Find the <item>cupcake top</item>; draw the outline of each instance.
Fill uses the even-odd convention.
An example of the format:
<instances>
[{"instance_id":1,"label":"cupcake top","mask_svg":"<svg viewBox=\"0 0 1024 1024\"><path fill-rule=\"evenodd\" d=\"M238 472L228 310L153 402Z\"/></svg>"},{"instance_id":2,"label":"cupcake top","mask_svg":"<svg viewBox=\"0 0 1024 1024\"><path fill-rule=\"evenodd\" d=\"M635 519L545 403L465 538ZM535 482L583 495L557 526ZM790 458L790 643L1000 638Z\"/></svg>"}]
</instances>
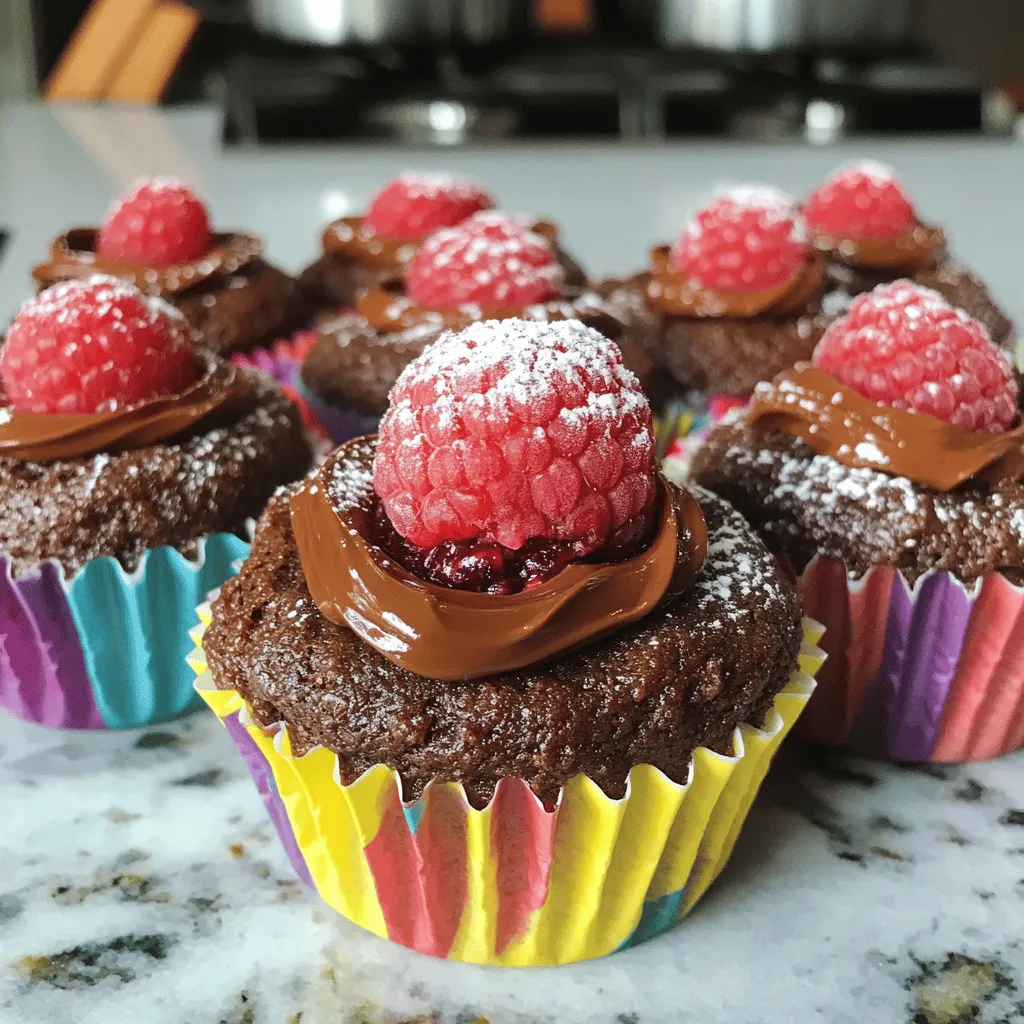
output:
<instances>
[{"instance_id":1,"label":"cupcake top","mask_svg":"<svg viewBox=\"0 0 1024 1024\"><path fill-rule=\"evenodd\" d=\"M479 320L519 318L543 321L581 319L622 344L631 365L644 377L644 384L651 387L655 364L647 349L649 328L621 296L614 302L570 283L565 261L559 256L551 226L522 217L488 209L474 214L455 227L435 230L419 247L403 274L384 277L355 297L355 314L345 313L323 320L318 341L303 366L303 379L311 390L329 401L351 405L378 416L386 410L388 393L402 369L445 330L460 330Z\"/></svg>"},{"instance_id":2,"label":"cupcake top","mask_svg":"<svg viewBox=\"0 0 1024 1024\"><path fill-rule=\"evenodd\" d=\"M494 200L479 184L447 174L430 174L408 171L387 182L373 197L364 216L344 217L332 222L324 231L322 240L325 252L385 270L401 271L412 258L423 240L436 230L457 225L476 212L493 208Z\"/></svg>"},{"instance_id":3,"label":"cupcake top","mask_svg":"<svg viewBox=\"0 0 1024 1024\"><path fill-rule=\"evenodd\" d=\"M25 303L11 325L0 358L4 405L0 409L0 471L5 489L0 508L0 547L20 565L57 557L68 572L101 554L117 557L130 567L147 547L180 541L190 544L220 523L232 531L258 511L253 495L256 486L241 479L242 472L284 437L282 466L270 474L292 480L308 461L308 449L290 404L270 386L196 348L192 331L179 310L115 278L98 275L53 286Z\"/></svg>"},{"instance_id":4,"label":"cupcake top","mask_svg":"<svg viewBox=\"0 0 1024 1024\"><path fill-rule=\"evenodd\" d=\"M87 278L99 273L116 277L151 295L175 300L193 289L207 288L259 265L263 246L257 237L239 232L212 232L205 204L185 185L168 178L141 182L115 202L102 226L73 228L53 240L48 260L33 268L33 276L42 288L63 280Z\"/></svg>"},{"instance_id":5,"label":"cupcake top","mask_svg":"<svg viewBox=\"0 0 1024 1024\"><path fill-rule=\"evenodd\" d=\"M980 324L930 290L901 279L855 299L848 315L832 324L819 343L811 365L803 364L758 387L747 409L711 437L709 449L697 456L694 475L732 498L746 491L741 506L802 566L816 551L842 557L857 574L876 564L897 565L914 579L931 568L949 568L967 581L992 570L1020 571L1024 564L1024 426L1020 421L1018 385L1009 361Z\"/></svg>"},{"instance_id":6,"label":"cupcake top","mask_svg":"<svg viewBox=\"0 0 1024 1024\"><path fill-rule=\"evenodd\" d=\"M730 751L735 727L761 721L794 669L801 634L796 592L742 519L715 496L672 486L655 469L650 407L613 343L577 321L542 323L511 319L481 322L441 337L400 375L378 436L342 444L315 475L271 502L256 532L252 556L222 590L203 644L216 686L241 692L260 724L285 723L294 755L320 744L337 754L339 778L346 783L377 763L399 771L405 798L415 799L432 779L459 781L474 807L486 805L501 777L519 777L552 805L568 780L583 772L610 795L620 797L632 767L646 763L685 783L697 746Z\"/></svg>"},{"instance_id":7,"label":"cupcake top","mask_svg":"<svg viewBox=\"0 0 1024 1024\"><path fill-rule=\"evenodd\" d=\"M706 537L699 510L683 493L670 491L654 470L654 443L650 405L613 344L576 320L547 323L510 320L478 322L458 334L447 334L411 363L398 379L374 450L372 477L364 449L343 447L292 500L293 526L308 585L324 616L348 625L386 657L421 674L442 678L463 678L532 663L639 618L667 596L687 587L700 569ZM435 643L441 619L469 635L482 630L473 646Z\"/></svg>"},{"instance_id":8,"label":"cupcake top","mask_svg":"<svg viewBox=\"0 0 1024 1024\"><path fill-rule=\"evenodd\" d=\"M647 287L648 300L657 310L673 316L707 318L783 317L802 310L822 293L823 264L810 245L804 219L790 197L770 186L745 185L723 193L696 212L674 247L658 246L652 252L652 272Z\"/></svg>"},{"instance_id":9,"label":"cupcake top","mask_svg":"<svg viewBox=\"0 0 1024 1024\"><path fill-rule=\"evenodd\" d=\"M920 221L909 196L891 168L875 161L863 160L840 166L804 202L803 211L814 246L835 261L867 270L892 271L892 276L911 275L933 267L945 257L946 239L943 230Z\"/></svg>"}]
</instances>

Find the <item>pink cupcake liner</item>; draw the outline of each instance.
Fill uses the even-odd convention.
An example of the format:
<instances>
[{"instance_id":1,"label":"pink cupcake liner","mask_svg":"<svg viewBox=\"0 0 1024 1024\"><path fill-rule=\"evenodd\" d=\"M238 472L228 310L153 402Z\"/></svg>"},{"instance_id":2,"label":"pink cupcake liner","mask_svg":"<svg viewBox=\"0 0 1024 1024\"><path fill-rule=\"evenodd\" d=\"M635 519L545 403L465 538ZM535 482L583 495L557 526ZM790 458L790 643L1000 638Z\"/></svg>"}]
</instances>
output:
<instances>
[{"instance_id":1,"label":"pink cupcake liner","mask_svg":"<svg viewBox=\"0 0 1024 1024\"><path fill-rule=\"evenodd\" d=\"M818 677L819 686L797 730L809 739L876 758L904 762L947 762L980 761L1003 755L1024 745L1024 590L993 572L969 588L947 571L929 571L912 588L898 570L877 566L860 579L852 579L842 561L820 557L810 564L799 581L806 614L824 623L827 660Z\"/></svg>"}]
</instances>

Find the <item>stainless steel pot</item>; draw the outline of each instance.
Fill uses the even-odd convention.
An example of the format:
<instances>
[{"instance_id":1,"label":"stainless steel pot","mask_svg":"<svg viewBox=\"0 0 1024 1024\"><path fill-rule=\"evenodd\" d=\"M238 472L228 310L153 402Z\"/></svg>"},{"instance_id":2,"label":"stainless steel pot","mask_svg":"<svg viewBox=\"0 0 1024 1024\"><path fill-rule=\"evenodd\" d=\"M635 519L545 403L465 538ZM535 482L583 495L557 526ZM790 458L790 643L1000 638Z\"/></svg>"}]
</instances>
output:
<instances>
[{"instance_id":1,"label":"stainless steel pot","mask_svg":"<svg viewBox=\"0 0 1024 1024\"><path fill-rule=\"evenodd\" d=\"M529 0L249 0L250 18L257 29L269 35L293 41L325 46L352 44L375 45L467 42L481 44L515 37L528 31L532 6Z\"/></svg>"},{"instance_id":2,"label":"stainless steel pot","mask_svg":"<svg viewBox=\"0 0 1024 1024\"><path fill-rule=\"evenodd\" d=\"M912 0L618 0L624 15L634 21L641 20L663 45L735 52L767 52L824 46L845 47L896 43L906 40L910 28Z\"/></svg>"}]
</instances>

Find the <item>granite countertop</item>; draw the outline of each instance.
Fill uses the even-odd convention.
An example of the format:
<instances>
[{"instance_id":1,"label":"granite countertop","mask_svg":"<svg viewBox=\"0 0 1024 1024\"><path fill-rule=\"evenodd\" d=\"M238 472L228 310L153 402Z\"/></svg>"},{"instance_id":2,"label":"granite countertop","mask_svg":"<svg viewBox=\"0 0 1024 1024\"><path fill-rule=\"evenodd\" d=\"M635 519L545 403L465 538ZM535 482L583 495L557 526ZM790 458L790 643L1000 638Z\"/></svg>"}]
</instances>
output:
<instances>
[{"instance_id":1,"label":"granite countertop","mask_svg":"<svg viewBox=\"0 0 1024 1024\"><path fill-rule=\"evenodd\" d=\"M6 1024L361 1024L505 1022L785 1022L952 1024L976 1019L984 1024L1020 1024L1024 1015L1024 754L969 768L894 768L789 743L765 786L729 867L692 915L669 935L604 960L561 968L515 971L439 962L387 943L338 918L295 879L228 734L205 712L181 723L137 733L63 735L0 718L0 785L4 820L0 888L0 1019Z\"/></svg>"},{"instance_id":2,"label":"granite countertop","mask_svg":"<svg viewBox=\"0 0 1024 1024\"><path fill-rule=\"evenodd\" d=\"M391 1024L402 1022L698 1022L873 1024L1024 1023L1024 753L971 767L890 768L790 742L774 767L727 870L683 926L645 945L594 963L523 972L433 961L384 942L339 919L296 881L227 732L207 713L140 733L60 734L0 716L0 1019L5 1024ZM217 219L265 233L271 256L293 270L312 257L323 221L361 206L378 181L404 166L451 167L484 179L510 207L555 215L570 245L598 272L624 271L642 262L646 244L675 230L689 209L717 183L761 177L800 193L852 151L724 145L634 149L606 146L438 153L331 149L220 153L214 113L20 109L0 119L0 223L15 235L0 266L0 322L29 294L27 270L58 229L98 220L115 192L142 174L165 172L192 179L211 200ZM935 211L950 229L956 250L986 276L1011 312L1024 319L1017 249L1024 234L1024 204L1016 201L1024 160L1020 146L950 142L873 145L869 154L897 164L925 214Z\"/></svg>"}]
</instances>

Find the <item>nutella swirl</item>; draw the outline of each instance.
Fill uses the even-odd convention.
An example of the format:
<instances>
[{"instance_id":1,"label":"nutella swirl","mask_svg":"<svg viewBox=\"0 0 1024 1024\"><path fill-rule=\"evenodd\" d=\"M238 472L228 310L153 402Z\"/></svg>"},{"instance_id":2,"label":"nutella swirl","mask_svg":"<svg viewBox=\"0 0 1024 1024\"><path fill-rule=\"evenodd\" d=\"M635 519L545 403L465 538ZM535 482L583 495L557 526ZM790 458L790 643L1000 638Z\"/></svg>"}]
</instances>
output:
<instances>
[{"instance_id":1,"label":"nutella swirl","mask_svg":"<svg viewBox=\"0 0 1024 1024\"><path fill-rule=\"evenodd\" d=\"M917 222L911 229L898 236L890 238L841 238L822 233L815 234L812 241L815 247L839 263L863 269L891 272L894 277L911 276L935 266L946 256L946 235L940 228Z\"/></svg>"},{"instance_id":2,"label":"nutella swirl","mask_svg":"<svg viewBox=\"0 0 1024 1024\"><path fill-rule=\"evenodd\" d=\"M262 254L261 240L253 236L237 232L215 234L210 249L199 259L157 268L104 257L96 253L97 228L73 228L53 241L47 261L36 266L31 273L41 289L64 280L90 277L95 274L108 274L133 284L149 296L175 297L216 277L233 275Z\"/></svg>"},{"instance_id":3,"label":"nutella swirl","mask_svg":"<svg viewBox=\"0 0 1024 1024\"><path fill-rule=\"evenodd\" d=\"M920 485L946 492L968 481L992 484L1024 478L1024 423L1000 434L964 430L932 416L876 403L845 387L829 374L805 363L777 375L771 383L758 384L746 413L747 423L763 432L775 431L802 439L816 454L829 456L849 468L865 468L907 478Z\"/></svg>"},{"instance_id":4,"label":"nutella swirl","mask_svg":"<svg viewBox=\"0 0 1024 1024\"><path fill-rule=\"evenodd\" d=\"M373 498L372 468L376 439L368 436L343 444L290 499L290 516L301 565L312 598L327 620L347 627L394 664L422 676L447 681L463 680L515 670L561 655L637 620L694 583L707 553L707 532L699 504L688 494L659 477L657 491L660 504L657 532L648 548L631 558L617 563L573 562L540 586L512 595L491 595L439 587L415 577L367 539Z\"/></svg>"},{"instance_id":5,"label":"nutella swirl","mask_svg":"<svg viewBox=\"0 0 1024 1024\"><path fill-rule=\"evenodd\" d=\"M364 217L344 217L330 223L322 234L323 251L327 254L334 254L358 263L382 269L393 269L400 273L412 259L425 238L391 238L379 235L366 223ZM538 220L526 223L527 227L547 240L553 248L557 245L558 233L556 226L551 221Z\"/></svg>"},{"instance_id":6,"label":"nutella swirl","mask_svg":"<svg viewBox=\"0 0 1024 1024\"><path fill-rule=\"evenodd\" d=\"M11 407L0 407L0 456L35 462L49 462L100 453L142 448L177 437L214 418L227 418L240 412L254 397L251 388L232 364L220 362L209 356L200 356L206 363L205 373L193 384L178 394L160 396L120 410L90 414L51 414L20 411Z\"/></svg>"},{"instance_id":7,"label":"nutella swirl","mask_svg":"<svg viewBox=\"0 0 1024 1024\"><path fill-rule=\"evenodd\" d=\"M732 292L719 291L698 285L677 271L672 263L670 248L662 244L651 251L652 271L646 287L648 300L654 308L670 316L701 318L750 318L764 316L784 317L799 312L822 291L825 277L825 261L823 256L814 253L804 269L792 279L770 289Z\"/></svg>"}]
</instances>

